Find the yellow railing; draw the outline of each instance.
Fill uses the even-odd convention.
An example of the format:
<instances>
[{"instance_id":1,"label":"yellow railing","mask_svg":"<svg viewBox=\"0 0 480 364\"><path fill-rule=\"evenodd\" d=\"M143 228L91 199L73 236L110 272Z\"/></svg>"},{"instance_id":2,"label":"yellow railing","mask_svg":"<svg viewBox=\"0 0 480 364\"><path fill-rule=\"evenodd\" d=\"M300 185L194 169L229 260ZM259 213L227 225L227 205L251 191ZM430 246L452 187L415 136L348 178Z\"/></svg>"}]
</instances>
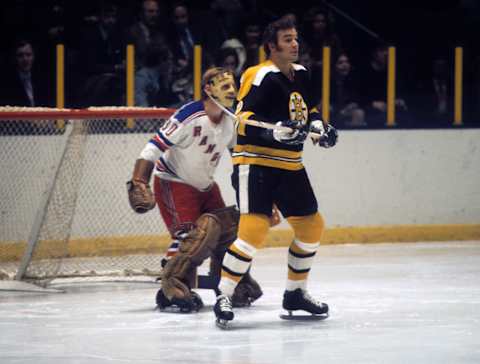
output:
<instances>
[{"instance_id":1,"label":"yellow railing","mask_svg":"<svg viewBox=\"0 0 480 364\"><path fill-rule=\"evenodd\" d=\"M462 120L462 100L463 96L462 92L463 86L463 48L459 47L455 47L455 76L454 99L454 125L462 125L463 121Z\"/></svg>"},{"instance_id":2,"label":"yellow railing","mask_svg":"<svg viewBox=\"0 0 480 364\"><path fill-rule=\"evenodd\" d=\"M201 81L202 69L201 65L202 61L202 49L200 45L195 45L194 50L194 68L193 72L194 78L194 100L198 101L199 100L201 99Z\"/></svg>"},{"instance_id":3,"label":"yellow railing","mask_svg":"<svg viewBox=\"0 0 480 364\"><path fill-rule=\"evenodd\" d=\"M56 107L62 110L65 106L65 84L64 55L64 44L60 44L56 46ZM56 127L59 129L63 129L65 125L64 119L60 119L56 121Z\"/></svg>"},{"instance_id":4,"label":"yellow railing","mask_svg":"<svg viewBox=\"0 0 480 364\"><path fill-rule=\"evenodd\" d=\"M454 116L453 125L459 126L463 125L463 47L455 47L455 54L454 77ZM387 105L386 126L392 127L395 126L395 118L396 112L395 108L396 90L396 47L388 47L388 56L387 85L385 85L387 93ZM325 121L330 121L330 111L329 107L330 103L331 77L331 52L330 47L324 47L323 51L322 90L322 116ZM57 108L65 108L65 91L64 48L63 43L56 46L57 55L56 86L56 104ZM133 45L127 45L126 74L126 100L127 106L135 106L135 78L134 76L135 64L134 58L135 52ZM194 99L201 100L202 49L201 45L194 45L193 79ZM263 62L266 58L264 50L261 46L259 49L259 62ZM128 120L127 125L133 128L133 120ZM58 126L63 128L63 120L58 120Z\"/></svg>"},{"instance_id":5,"label":"yellow railing","mask_svg":"<svg viewBox=\"0 0 480 364\"><path fill-rule=\"evenodd\" d=\"M126 100L127 106L135 106L135 91L134 93L135 87L135 49L133 45L127 45L127 51L126 74ZM133 119L127 119L127 128L133 128L135 123Z\"/></svg>"},{"instance_id":6,"label":"yellow railing","mask_svg":"<svg viewBox=\"0 0 480 364\"><path fill-rule=\"evenodd\" d=\"M330 120L330 89L331 83L330 85L331 77L331 54L330 47L323 47L323 55L322 86L322 117L324 121L329 122Z\"/></svg>"},{"instance_id":7,"label":"yellow railing","mask_svg":"<svg viewBox=\"0 0 480 364\"><path fill-rule=\"evenodd\" d=\"M388 47L388 57L387 80L387 126L391 127L395 125L395 110L396 88L396 51L395 47Z\"/></svg>"}]
</instances>

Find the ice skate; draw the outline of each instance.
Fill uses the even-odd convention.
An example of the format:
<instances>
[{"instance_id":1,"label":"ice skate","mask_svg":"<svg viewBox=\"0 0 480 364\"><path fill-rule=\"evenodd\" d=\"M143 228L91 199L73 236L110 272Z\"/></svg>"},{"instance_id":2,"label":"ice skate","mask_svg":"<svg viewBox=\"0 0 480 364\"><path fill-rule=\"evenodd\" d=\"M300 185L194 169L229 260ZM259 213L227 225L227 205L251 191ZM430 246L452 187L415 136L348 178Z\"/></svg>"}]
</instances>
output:
<instances>
[{"instance_id":1,"label":"ice skate","mask_svg":"<svg viewBox=\"0 0 480 364\"><path fill-rule=\"evenodd\" d=\"M309 295L305 290L299 288L293 291L285 291L282 306L288 313L279 315L282 319L293 320L319 320L326 319L328 316L329 309L327 304L316 300ZM303 311L298 313L293 311Z\"/></svg>"},{"instance_id":2,"label":"ice skate","mask_svg":"<svg viewBox=\"0 0 480 364\"><path fill-rule=\"evenodd\" d=\"M198 312L204 305L202 300L200 296L195 292L191 290L191 299L185 300L174 299L170 300L165 296L161 288L157 293L156 298L156 302L158 307L160 311L164 312L173 313L185 313Z\"/></svg>"},{"instance_id":3,"label":"ice skate","mask_svg":"<svg viewBox=\"0 0 480 364\"><path fill-rule=\"evenodd\" d=\"M214 312L216 316L216 325L223 329L227 329L229 321L233 320L234 316L231 299L228 297L223 295L219 295L216 302L214 306Z\"/></svg>"}]
</instances>

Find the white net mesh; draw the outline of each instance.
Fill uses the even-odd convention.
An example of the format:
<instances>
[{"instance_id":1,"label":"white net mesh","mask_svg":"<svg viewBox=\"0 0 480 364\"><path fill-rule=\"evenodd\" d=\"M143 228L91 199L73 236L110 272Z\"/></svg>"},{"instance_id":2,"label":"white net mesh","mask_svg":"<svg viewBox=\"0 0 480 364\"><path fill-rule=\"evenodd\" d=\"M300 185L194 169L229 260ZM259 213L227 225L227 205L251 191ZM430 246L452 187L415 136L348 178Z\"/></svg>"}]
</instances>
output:
<instances>
[{"instance_id":1,"label":"white net mesh","mask_svg":"<svg viewBox=\"0 0 480 364\"><path fill-rule=\"evenodd\" d=\"M35 241L31 255L31 260L26 267L24 278L46 280L59 277L111 275L159 274L162 254L169 240L168 235L157 209L142 215L136 214L129 208L125 183L130 178L135 160L142 148L161 123L172 111L157 112L157 116L146 116L134 118L119 117L117 109L110 119L104 112L99 119L92 115L76 120L55 120L52 114L48 120L37 121L33 116L26 120L6 120L0 107L0 166L3 176L0 182L2 197L0 204L0 279L12 279L29 256L28 241ZM30 235L35 226L39 226L37 238L32 239ZM135 120L134 128L126 127L127 121Z\"/></svg>"}]
</instances>

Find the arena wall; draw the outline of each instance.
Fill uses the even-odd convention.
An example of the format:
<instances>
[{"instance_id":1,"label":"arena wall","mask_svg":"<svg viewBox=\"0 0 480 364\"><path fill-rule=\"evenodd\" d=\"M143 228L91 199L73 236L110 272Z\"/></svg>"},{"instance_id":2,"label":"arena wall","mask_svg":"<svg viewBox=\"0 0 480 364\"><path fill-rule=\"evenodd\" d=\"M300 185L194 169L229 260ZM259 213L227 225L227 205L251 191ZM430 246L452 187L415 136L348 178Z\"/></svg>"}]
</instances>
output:
<instances>
[{"instance_id":1,"label":"arena wall","mask_svg":"<svg viewBox=\"0 0 480 364\"><path fill-rule=\"evenodd\" d=\"M307 143L304 155L304 161L328 227L324 238L325 242L361 242L470 239L480 239L480 130L474 129L444 130L406 130L342 131L337 147L326 150ZM150 134L113 134L105 144L105 136L93 136L89 139L85 167L90 178L82 183L71 236L75 238L87 238L94 235L123 236L129 234L158 235L161 220L157 210L141 215L133 214L128 205L125 184L130 175L135 159ZM40 161L53 159L42 154L57 137L21 137L22 144L39 145L33 157L31 148L20 148L14 152L2 151L4 157L9 155L9 161L2 160L4 178L2 184L3 206L16 206L23 210L21 218L2 210L1 221L2 236L0 240L26 240L43 192L40 187L52 174L53 169ZM235 203L234 192L230 185L231 159L227 153L222 159L216 176L227 204ZM6 193L8 179L19 180L26 176L14 176L20 171L16 167L34 158L35 162L28 170L31 183L16 194ZM272 233L269 239L271 245L284 244L289 239L288 226L284 220ZM109 203L99 203L95 195L104 196ZM3 137L2 145L12 145L5 140L20 137ZM17 236L20 230L24 236Z\"/></svg>"}]
</instances>

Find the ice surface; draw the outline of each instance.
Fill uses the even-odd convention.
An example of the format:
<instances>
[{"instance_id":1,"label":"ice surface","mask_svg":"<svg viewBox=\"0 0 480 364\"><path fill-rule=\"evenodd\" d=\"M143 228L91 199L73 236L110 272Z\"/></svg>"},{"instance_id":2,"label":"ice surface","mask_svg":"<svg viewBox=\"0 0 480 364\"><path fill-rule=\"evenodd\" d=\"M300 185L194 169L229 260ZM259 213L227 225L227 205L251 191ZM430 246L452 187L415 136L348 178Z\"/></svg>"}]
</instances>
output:
<instances>
[{"instance_id":1,"label":"ice surface","mask_svg":"<svg viewBox=\"0 0 480 364\"><path fill-rule=\"evenodd\" d=\"M330 318L324 321L309 322L287 321L279 319L286 274L286 248L263 249L255 258L252 273L264 289L264 296L251 307L235 310L236 317L228 332L215 327L212 307L215 297L211 291L199 291L207 307L197 314L181 314L163 313L155 310L154 299L158 287L151 283L68 284L54 287L64 289L67 293L50 293L0 292L0 363L52 364L63 363L223 363L227 364L316 363L480 363L480 242L448 242L444 243L408 243L361 245L336 245L320 247L309 279L309 289L312 295L328 303L331 307Z\"/></svg>"}]
</instances>

